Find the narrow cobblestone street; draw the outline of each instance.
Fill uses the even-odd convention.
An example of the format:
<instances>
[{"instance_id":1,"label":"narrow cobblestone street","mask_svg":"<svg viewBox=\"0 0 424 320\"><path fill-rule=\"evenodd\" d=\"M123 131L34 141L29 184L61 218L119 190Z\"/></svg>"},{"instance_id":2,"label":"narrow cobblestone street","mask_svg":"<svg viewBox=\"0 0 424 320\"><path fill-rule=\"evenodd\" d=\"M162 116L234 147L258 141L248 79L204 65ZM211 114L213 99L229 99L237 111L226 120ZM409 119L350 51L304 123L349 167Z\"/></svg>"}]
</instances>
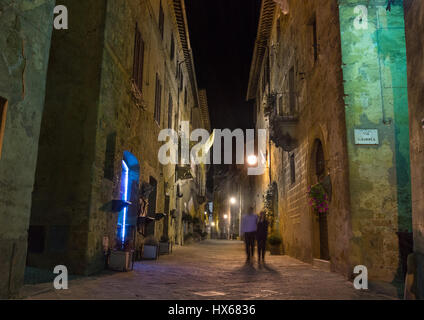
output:
<instances>
[{"instance_id":1,"label":"narrow cobblestone street","mask_svg":"<svg viewBox=\"0 0 424 320\"><path fill-rule=\"evenodd\" d=\"M54 289L51 283L25 286L22 292L22 296L28 299L173 299L177 300L218 299L375 299L392 299L394 298L374 291L360 292L354 289L351 283L345 280L341 275L321 270L287 256L266 256L266 265L260 265L256 262L249 265L245 264L244 250L243 243L238 241L210 240L183 247L177 247L170 256L162 256L156 261L143 261L135 264L133 272L125 273L119 273L105 272L97 276L76 279L69 282L69 289L59 291Z\"/></svg>"}]
</instances>

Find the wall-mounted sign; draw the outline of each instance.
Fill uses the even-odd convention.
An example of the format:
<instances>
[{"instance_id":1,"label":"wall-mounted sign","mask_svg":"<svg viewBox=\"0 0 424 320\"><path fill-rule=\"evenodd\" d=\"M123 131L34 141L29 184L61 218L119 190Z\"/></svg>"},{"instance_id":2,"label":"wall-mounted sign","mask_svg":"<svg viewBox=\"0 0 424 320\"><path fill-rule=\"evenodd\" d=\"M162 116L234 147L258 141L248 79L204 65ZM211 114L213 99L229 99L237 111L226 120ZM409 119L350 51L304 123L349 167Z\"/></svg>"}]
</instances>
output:
<instances>
[{"instance_id":1,"label":"wall-mounted sign","mask_svg":"<svg viewBox=\"0 0 424 320\"><path fill-rule=\"evenodd\" d=\"M355 128L354 133L355 144L360 145L377 145L379 144L379 140L378 131L377 129L356 129Z\"/></svg>"}]
</instances>

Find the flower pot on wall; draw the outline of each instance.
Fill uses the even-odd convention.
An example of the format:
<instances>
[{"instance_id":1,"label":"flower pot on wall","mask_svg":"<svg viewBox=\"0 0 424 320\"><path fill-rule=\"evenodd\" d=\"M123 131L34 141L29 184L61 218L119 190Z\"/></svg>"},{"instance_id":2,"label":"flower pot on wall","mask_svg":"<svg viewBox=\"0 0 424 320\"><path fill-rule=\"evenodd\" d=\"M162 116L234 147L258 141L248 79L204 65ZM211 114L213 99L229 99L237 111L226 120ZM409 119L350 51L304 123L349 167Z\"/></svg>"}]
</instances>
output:
<instances>
[{"instance_id":1,"label":"flower pot on wall","mask_svg":"<svg viewBox=\"0 0 424 320\"><path fill-rule=\"evenodd\" d=\"M298 117L294 115L284 116L273 114L270 117L270 138L276 146L281 148L285 151L289 152L293 150L298 147Z\"/></svg>"}]
</instances>

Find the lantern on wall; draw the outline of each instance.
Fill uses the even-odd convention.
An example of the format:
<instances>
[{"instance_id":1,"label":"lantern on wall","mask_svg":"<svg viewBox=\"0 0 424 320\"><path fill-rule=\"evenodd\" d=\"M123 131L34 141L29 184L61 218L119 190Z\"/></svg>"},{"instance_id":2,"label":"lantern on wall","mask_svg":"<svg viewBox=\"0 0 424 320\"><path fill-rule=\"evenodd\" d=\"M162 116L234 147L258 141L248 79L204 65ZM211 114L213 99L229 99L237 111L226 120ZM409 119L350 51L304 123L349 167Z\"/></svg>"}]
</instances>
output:
<instances>
[{"instance_id":1,"label":"lantern on wall","mask_svg":"<svg viewBox=\"0 0 424 320\"><path fill-rule=\"evenodd\" d=\"M279 6L283 14L286 15L289 13L289 5L288 0L274 0L274 2L276 2Z\"/></svg>"}]
</instances>

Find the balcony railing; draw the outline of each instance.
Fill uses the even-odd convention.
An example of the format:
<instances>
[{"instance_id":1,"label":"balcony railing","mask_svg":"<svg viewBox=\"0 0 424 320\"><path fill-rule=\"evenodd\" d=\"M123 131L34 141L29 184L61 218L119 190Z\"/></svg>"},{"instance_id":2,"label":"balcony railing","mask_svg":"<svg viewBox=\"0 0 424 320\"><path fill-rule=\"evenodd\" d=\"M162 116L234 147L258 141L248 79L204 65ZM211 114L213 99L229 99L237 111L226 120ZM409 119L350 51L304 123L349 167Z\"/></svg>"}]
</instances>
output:
<instances>
[{"instance_id":1,"label":"balcony railing","mask_svg":"<svg viewBox=\"0 0 424 320\"><path fill-rule=\"evenodd\" d=\"M267 99L267 105L264 111L269 120L269 125L270 139L274 142L276 146L281 148L285 151L289 152L298 147L297 133L299 118L298 113L291 109L286 109L281 106L279 111L277 100L277 94L270 94Z\"/></svg>"}]
</instances>

